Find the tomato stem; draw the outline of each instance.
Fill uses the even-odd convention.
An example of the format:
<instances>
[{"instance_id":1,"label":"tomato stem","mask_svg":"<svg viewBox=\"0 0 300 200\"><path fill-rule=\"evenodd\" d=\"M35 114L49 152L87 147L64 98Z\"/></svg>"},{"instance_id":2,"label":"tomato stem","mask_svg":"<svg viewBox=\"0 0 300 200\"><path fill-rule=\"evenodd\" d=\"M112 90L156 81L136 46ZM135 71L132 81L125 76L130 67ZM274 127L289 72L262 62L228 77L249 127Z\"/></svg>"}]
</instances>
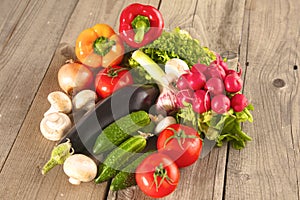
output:
<instances>
[{"instance_id":1,"label":"tomato stem","mask_svg":"<svg viewBox=\"0 0 300 200\"><path fill-rule=\"evenodd\" d=\"M164 147L166 147L167 143L172 139L176 139L181 149L184 149L182 145L184 144L186 138L191 138L198 139L198 137L194 135L189 135L185 134L185 132L181 129L180 128L177 132L175 129L168 127L170 128L166 128L174 133L172 136L165 140Z\"/></svg>"},{"instance_id":2,"label":"tomato stem","mask_svg":"<svg viewBox=\"0 0 300 200\"><path fill-rule=\"evenodd\" d=\"M156 188L157 193L160 186L161 186L164 180L166 180L169 184L173 184L173 180L169 177L166 170L163 165L163 163L160 163L155 169L155 171L153 175L154 181ZM158 177L161 177L161 179L159 183L158 182Z\"/></svg>"}]
</instances>

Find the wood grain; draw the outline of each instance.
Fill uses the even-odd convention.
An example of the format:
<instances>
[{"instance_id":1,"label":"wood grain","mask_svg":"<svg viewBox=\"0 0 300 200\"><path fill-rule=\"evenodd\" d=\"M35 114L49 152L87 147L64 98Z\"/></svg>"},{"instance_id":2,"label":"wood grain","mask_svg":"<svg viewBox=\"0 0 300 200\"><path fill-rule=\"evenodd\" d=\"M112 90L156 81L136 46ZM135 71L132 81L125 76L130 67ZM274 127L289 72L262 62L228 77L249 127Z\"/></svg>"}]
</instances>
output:
<instances>
[{"instance_id":1,"label":"wood grain","mask_svg":"<svg viewBox=\"0 0 300 200\"><path fill-rule=\"evenodd\" d=\"M43 81L35 79L31 77L32 84L36 84L42 82L29 111L18 108L26 114L26 118L16 139L11 134L12 141L6 140L1 140L7 144L0 146L8 151L13 144L13 146L8 157L5 161L0 176L0 194L1 198L8 199L18 198L23 199L85 199L105 199L107 183L97 185L93 183L82 184L80 187L73 186L68 183L68 178L64 174L60 167L55 168L45 177L41 175L41 168L49 158L51 151L56 143L48 141L40 135L39 124L45 111L50 107L47 101L47 96L51 91L60 90L57 81L57 74L59 67L63 65L66 60L74 58L74 48L71 44L64 42L62 38L60 46L53 45L54 50L56 47L56 53L52 56L51 48L47 51L43 50L43 54L48 58L52 58L51 63ZM109 1L82 1L77 4L68 24L62 24L61 31L63 34L63 38L76 38L78 34L75 30L80 31L77 26L83 28L87 24L95 24L104 21L109 24L114 24L117 20L119 16L110 13L114 6L123 7L127 6L126 2L116 5ZM92 12L99 13L94 9L97 4L100 11L105 7L110 17L105 19L104 11L89 20L82 20L83 14ZM38 38L25 39L21 37L20 41L40 42ZM28 89L25 84L25 89L29 94L34 95L35 91ZM53 36L60 39L56 32L50 31ZM50 12L54 8L47 6L46 11ZM42 41L47 41L46 37L38 44L43 47ZM9 99L0 106L7 106ZM17 98L22 98L24 102L25 95L21 95ZM5 78L1 71L1 82ZM76 30L69 27L75 28L72 23L76 22ZM21 113L14 113L14 117L21 115ZM29 58L26 62L34 64ZM12 126L12 119L7 119L10 123ZM33 24L34 29L40 26ZM32 70L39 70L32 67L28 68ZM26 73L22 78L27 80ZM31 7L31 11L34 12L34 7ZM34 55L39 55L34 50ZM9 87L6 92L11 92ZM1 152L5 152L5 150L1 148ZM61 2L57 5L62 6ZM9 133L13 130L7 130ZM39 23L43 23L42 19ZM46 19L51 21L51 18ZM19 55L15 52L14 55ZM6 69L6 64L3 69ZM59 20L55 18L52 20ZM4 91L2 95L4 98ZM73 42L68 39L67 41ZM9 184L4 183L9 182Z\"/></svg>"},{"instance_id":2,"label":"wood grain","mask_svg":"<svg viewBox=\"0 0 300 200\"><path fill-rule=\"evenodd\" d=\"M253 141L248 144L247 148L239 152L230 150L228 162L226 184L225 199L299 199L299 122L300 118L299 111L300 100L299 79L299 70L293 68L295 65L299 65L299 29L300 25L298 16L299 4L297 1L253 1L246 2L246 8L242 42L241 47L241 63L250 63L245 72L245 81L244 92L255 107L253 124L245 123L242 129L253 137Z\"/></svg>"},{"instance_id":3,"label":"wood grain","mask_svg":"<svg viewBox=\"0 0 300 200\"><path fill-rule=\"evenodd\" d=\"M1 12L0 13L0 53L9 41L14 30L28 5L30 1L31 0L2 0L0 3Z\"/></svg>"},{"instance_id":4,"label":"wood grain","mask_svg":"<svg viewBox=\"0 0 300 200\"><path fill-rule=\"evenodd\" d=\"M92 183L82 184L78 187L72 185L68 183L68 178L63 172L61 167L56 167L45 176L41 175L41 168L49 158L51 151L55 144L55 142L47 141L41 134L39 130L39 124L43 116L43 113L49 108L49 104L47 102L47 95L51 92L59 89L57 82L57 73L61 65L65 63L66 60L73 58L74 53L74 49L66 44L63 44L58 47L50 66L30 109L9 156L5 163L0 175L1 179L0 190L1 197L5 199L11 199L15 198L26 199L81 199L85 198L92 199L101 199L105 193L105 184L97 185Z\"/></svg>"},{"instance_id":5,"label":"wood grain","mask_svg":"<svg viewBox=\"0 0 300 200\"><path fill-rule=\"evenodd\" d=\"M73 11L76 1L59 1L61 0L49 1L44 0L38 1L32 0L24 11L21 19L16 26L5 49L1 52L0 61L0 138L0 168L1 168L12 146L26 115L34 97L47 69L60 38L63 32L63 28L66 24L70 15Z\"/></svg>"},{"instance_id":6,"label":"wood grain","mask_svg":"<svg viewBox=\"0 0 300 200\"><path fill-rule=\"evenodd\" d=\"M167 28L172 29L178 26L185 30L188 30L194 37L203 42L202 45L206 46L210 45L209 48L223 52L229 51L237 53L239 47L242 30L242 24L244 9L244 1L223 1L219 0L215 1L181 1L162 1L160 8ZM191 166L181 170L181 180L175 192L162 199L222 199L223 193L227 151L227 146L226 144L221 148L216 148L207 156ZM108 199L126 200L133 199L139 200L142 199L151 199L143 194L137 187L132 187L132 188L118 192L110 192ZM211 18L207 17L210 13L225 7L230 11L219 12L218 15ZM235 32L235 34L222 34L226 32ZM222 23L227 23L226 28ZM179 15L178 13L183 13Z\"/></svg>"}]
</instances>

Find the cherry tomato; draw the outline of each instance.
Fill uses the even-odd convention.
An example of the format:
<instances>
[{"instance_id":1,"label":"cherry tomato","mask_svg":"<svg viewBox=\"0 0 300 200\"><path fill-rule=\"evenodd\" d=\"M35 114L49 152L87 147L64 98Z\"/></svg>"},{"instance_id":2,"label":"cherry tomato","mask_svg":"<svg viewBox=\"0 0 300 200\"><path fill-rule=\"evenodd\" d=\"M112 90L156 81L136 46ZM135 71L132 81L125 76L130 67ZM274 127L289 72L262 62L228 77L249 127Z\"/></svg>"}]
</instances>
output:
<instances>
[{"instance_id":1,"label":"cherry tomato","mask_svg":"<svg viewBox=\"0 0 300 200\"><path fill-rule=\"evenodd\" d=\"M176 188L178 184L180 176L180 172L178 167L172 160L171 158L164 154L157 152L159 153L154 153L145 158L140 165L136 169L135 177L137 184L142 191L147 195L154 198L161 198L166 196L173 192Z\"/></svg>"},{"instance_id":2,"label":"cherry tomato","mask_svg":"<svg viewBox=\"0 0 300 200\"><path fill-rule=\"evenodd\" d=\"M173 159L179 168L185 167L189 166L198 160L202 149L202 141L197 131L191 127L179 124L172 124L162 131L159 135L157 142L157 147L158 151L164 153Z\"/></svg>"},{"instance_id":3,"label":"cherry tomato","mask_svg":"<svg viewBox=\"0 0 300 200\"><path fill-rule=\"evenodd\" d=\"M133 84L133 79L129 71L125 68L123 68L119 66L115 66L111 67L105 68L98 72L98 73L95 80L95 88L97 93L100 97L105 98L109 96L114 92L119 89L125 86Z\"/></svg>"}]
</instances>

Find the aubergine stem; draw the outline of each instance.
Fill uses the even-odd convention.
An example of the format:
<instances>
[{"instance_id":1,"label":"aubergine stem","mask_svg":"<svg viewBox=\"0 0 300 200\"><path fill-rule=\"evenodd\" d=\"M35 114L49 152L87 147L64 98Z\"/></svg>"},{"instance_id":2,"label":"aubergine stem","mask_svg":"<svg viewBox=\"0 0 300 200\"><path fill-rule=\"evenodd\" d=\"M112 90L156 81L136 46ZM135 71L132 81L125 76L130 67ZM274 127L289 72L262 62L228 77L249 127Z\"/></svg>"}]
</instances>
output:
<instances>
[{"instance_id":1,"label":"aubergine stem","mask_svg":"<svg viewBox=\"0 0 300 200\"><path fill-rule=\"evenodd\" d=\"M52 151L50 160L43 166L42 170L42 174L44 175L57 165L59 165L63 164L66 159L71 155L74 153L74 149L71 147L71 143L69 139L67 139L67 141L56 146Z\"/></svg>"}]
</instances>

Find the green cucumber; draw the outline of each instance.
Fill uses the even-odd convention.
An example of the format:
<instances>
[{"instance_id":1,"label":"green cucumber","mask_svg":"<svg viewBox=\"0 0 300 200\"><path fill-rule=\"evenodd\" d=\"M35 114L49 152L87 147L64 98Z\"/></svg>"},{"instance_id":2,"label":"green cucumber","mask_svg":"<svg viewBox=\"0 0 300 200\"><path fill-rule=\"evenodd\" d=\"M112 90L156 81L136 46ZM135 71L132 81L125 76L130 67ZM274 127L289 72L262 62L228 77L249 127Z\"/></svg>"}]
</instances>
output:
<instances>
[{"instance_id":1,"label":"green cucumber","mask_svg":"<svg viewBox=\"0 0 300 200\"><path fill-rule=\"evenodd\" d=\"M138 135L136 136L131 137L122 143L119 147L115 149L110 153L108 155L102 164L99 168L100 173L98 177L95 180L96 183L100 183L108 180L113 177L117 175L117 174L131 158L133 158L137 153L142 151L146 146L147 142L145 138L145 137Z\"/></svg>"},{"instance_id":2,"label":"green cucumber","mask_svg":"<svg viewBox=\"0 0 300 200\"><path fill-rule=\"evenodd\" d=\"M141 155L119 172L118 173L113 179L110 186L110 190L115 191L123 189L136 185L135 175L135 171L139 164L149 155L155 151L150 151L152 152L147 152Z\"/></svg>"},{"instance_id":3,"label":"green cucumber","mask_svg":"<svg viewBox=\"0 0 300 200\"><path fill-rule=\"evenodd\" d=\"M94 145L93 149L93 153L95 154L99 154L113 149L117 146L119 145L127 139L134 133L135 133L140 129L143 127L147 126L151 121L149 116L147 112L143 111L136 111L117 120L105 128L102 132L97 138Z\"/></svg>"}]
</instances>

